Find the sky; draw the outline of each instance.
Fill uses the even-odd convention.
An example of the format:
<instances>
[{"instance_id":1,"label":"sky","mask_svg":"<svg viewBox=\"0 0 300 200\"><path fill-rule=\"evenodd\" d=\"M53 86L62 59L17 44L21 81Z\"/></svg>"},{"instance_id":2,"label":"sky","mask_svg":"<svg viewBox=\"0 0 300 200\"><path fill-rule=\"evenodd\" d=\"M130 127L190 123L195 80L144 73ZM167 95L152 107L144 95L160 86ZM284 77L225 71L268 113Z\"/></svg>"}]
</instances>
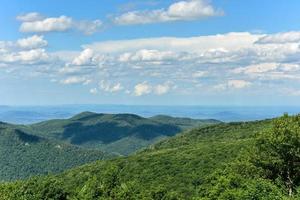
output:
<instances>
[{"instance_id":1,"label":"sky","mask_svg":"<svg viewBox=\"0 0 300 200\"><path fill-rule=\"evenodd\" d=\"M105 0L101 1L93 0L82 1L66 0L29 0L25 1L11 0L0 0L1 5L0 10L0 105L48 105L71 104L127 104L150 105L233 105L241 106L300 105L300 12L300 1L294 0L168 0L161 1L153 0Z\"/></svg>"}]
</instances>

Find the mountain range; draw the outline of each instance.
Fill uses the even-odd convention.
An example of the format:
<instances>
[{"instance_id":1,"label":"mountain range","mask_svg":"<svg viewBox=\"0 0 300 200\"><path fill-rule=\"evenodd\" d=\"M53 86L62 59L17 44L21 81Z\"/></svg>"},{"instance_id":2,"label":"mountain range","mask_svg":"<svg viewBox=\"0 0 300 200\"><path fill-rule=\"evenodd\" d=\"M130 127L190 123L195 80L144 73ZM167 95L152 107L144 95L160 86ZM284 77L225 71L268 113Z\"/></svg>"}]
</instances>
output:
<instances>
[{"instance_id":1,"label":"mountain range","mask_svg":"<svg viewBox=\"0 0 300 200\"><path fill-rule=\"evenodd\" d=\"M156 116L149 118L144 118L137 115L129 114L100 114L89 112L84 112L67 119L63 119L51 120L29 125L16 125L4 123L0 123L0 154L1 158L0 165L0 180L12 180L29 177L35 175L61 172L67 169L97 160L108 159L113 157L124 156L131 154L148 146L162 139L173 136L182 131L197 126L205 126L210 124L221 123L216 120L198 120L186 118L175 118L168 116Z\"/></svg>"}]
</instances>

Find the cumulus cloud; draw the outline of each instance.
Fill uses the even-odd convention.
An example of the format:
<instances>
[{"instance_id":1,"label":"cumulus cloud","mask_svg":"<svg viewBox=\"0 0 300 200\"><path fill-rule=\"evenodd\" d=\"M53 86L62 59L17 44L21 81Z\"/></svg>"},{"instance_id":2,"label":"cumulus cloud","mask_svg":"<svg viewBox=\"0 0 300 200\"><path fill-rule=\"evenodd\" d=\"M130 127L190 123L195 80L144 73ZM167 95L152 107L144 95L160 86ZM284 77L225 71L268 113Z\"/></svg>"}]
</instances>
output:
<instances>
[{"instance_id":1,"label":"cumulus cloud","mask_svg":"<svg viewBox=\"0 0 300 200\"><path fill-rule=\"evenodd\" d=\"M15 54L11 57L12 59L12 61L17 62L17 61L21 62L25 62L34 63L38 61L46 60L48 57L44 49L32 49L34 50L25 51L21 51L16 54Z\"/></svg>"},{"instance_id":2,"label":"cumulus cloud","mask_svg":"<svg viewBox=\"0 0 300 200\"><path fill-rule=\"evenodd\" d=\"M100 54L95 54L93 50L88 48L86 49L85 49L79 53L74 54L72 58L71 59L69 58L64 67L60 68L59 71L62 74L78 74L76 75L83 74L93 74L98 68L98 70L102 68L104 64L108 65L108 57L104 55Z\"/></svg>"},{"instance_id":3,"label":"cumulus cloud","mask_svg":"<svg viewBox=\"0 0 300 200\"><path fill-rule=\"evenodd\" d=\"M166 9L149 10L141 11L131 11L123 14L114 18L114 23L120 25L146 24L153 23L163 22L178 21L183 21L201 19L208 17L218 16L223 14L223 12L215 9L208 1L204 0L189 0L187 1L182 1L176 2L172 4Z\"/></svg>"},{"instance_id":4,"label":"cumulus cloud","mask_svg":"<svg viewBox=\"0 0 300 200\"><path fill-rule=\"evenodd\" d=\"M160 64L163 62L165 62L177 60L179 59L180 55L171 51L163 51L144 49L142 49L135 52L129 53L131 52L124 53L119 56L119 61L124 62L140 62L152 64Z\"/></svg>"},{"instance_id":5,"label":"cumulus cloud","mask_svg":"<svg viewBox=\"0 0 300 200\"><path fill-rule=\"evenodd\" d=\"M163 83L165 84L160 84L154 87L154 93L158 95L162 95L168 93L171 88L171 84L167 83Z\"/></svg>"},{"instance_id":6,"label":"cumulus cloud","mask_svg":"<svg viewBox=\"0 0 300 200\"><path fill-rule=\"evenodd\" d=\"M30 37L17 40L17 45L22 48L27 49L31 49L40 48L44 47L48 45L48 42L45 40L44 40L43 36L34 35Z\"/></svg>"},{"instance_id":7,"label":"cumulus cloud","mask_svg":"<svg viewBox=\"0 0 300 200\"><path fill-rule=\"evenodd\" d=\"M27 21L22 23L20 27L20 31L23 32L60 32L69 30L72 26L72 19L69 17L63 16L59 16L61 17L53 18L46 18L41 20L35 21Z\"/></svg>"},{"instance_id":8,"label":"cumulus cloud","mask_svg":"<svg viewBox=\"0 0 300 200\"><path fill-rule=\"evenodd\" d=\"M0 55L0 62L7 63L17 63L26 65L27 64L35 64L47 62L46 61L50 58L44 49L33 49L28 51L23 51L13 52L5 54Z\"/></svg>"},{"instance_id":9,"label":"cumulus cloud","mask_svg":"<svg viewBox=\"0 0 300 200\"><path fill-rule=\"evenodd\" d=\"M150 85L147 81L140 83L136 85L135 85L133 94L136 96L141 96L146 95L152 93L156 95L162 95L167 93L172 89L173 85L172 83L168 81L162 84L154 85Z\"/></svg>"},{"instance_id":10,"label":"cumulus cloud","mask_svg":"<svg viewBox=\"0 0 300 200\"><path fill-rule=\"evenodd\" d=\"M18 41L0 41L0 53L12 51L28 50L33 49L42 48L47 46L48 44L48 43L44 38L43 36L34 35L26 38L22 38L17 40Z\"/></svg>"},{"instance_id":11,"label":"cumulus cloud","mask_svg":"<svg viewBox=\"0 0 300 200\"><path fill-rule=\"evenodd\" d=\"M34 35L32 36L27 38L23 38L16 41L0 41L0 64L18 64L23 65L38 64L45 63L49 61L51 56L49 56L49 55L43 47L47 46L48 42L41 36Z\"/></svg>"},{"instance_id":12,"label":"cumulus cloud","mask_svg":"<svg viewBox=\"0 0 300 200\"><path fill-rule=\"evenodd\" d=\"M55 17L41 17L41 15L37 13L30 13L22 15L21 15L16 18L22 22L20 27L19 30L26 33L29 32L37 33L58 32L63 32L71 30L77 30L82 32L85 34L90 35L94 33L99 31L102 27L102 22L99 20L90 21L84 20L75 20L70 17L62 15L63 16Z\"/></svg>"},{"instance_id":13,"label":"cumulus cloud","mask_svg":"<svg viewBox=\"0 0 300 200\"><path fill-rule=\"evenodd\" d=\"M135 84L134 91L134 95L136 96L140 96L151 93L152 89L152 88L153 87L146 82L142 82L144 83L140 83L136 85Z\"/></svg>"},{"instance_id":14,"label":"cumulus cloud","mask_svg":"<svg viewBox=\"0 0 300 200\"><path fill-rule=\"evenodd\" d=\"M259 44L278 44L291 43L300 42L300 32L296 31L293 31L289 32L279 33L263 36L265 37L260 38L257 42Z\"/></svg>"},{"instance_id":15,"label":"cumulus cloud","mask_svg":"<svg viewBox=\"0 0 300 200\"><path fill-rule=\"evenodd\" d=\"M121 83L112 84L107 82L103 80L101 81L100 81L99 85L100 89L106 92L108 92L112 93L121 91L125 88L121 85Z\"/></svg>"},{"instance_id":16,"label":"cumulus cloud","mask_svg":"<svg viewBox=\"0 0 300 200\"><path fill-rule=\"evenodd\" d=\"M72 63L74 65L91 65L92 60L93 56L93 50L89 49L86 49L82 51L79 56L74 59Z\"/></svg>"},{"instance_id":17,"label":"cumulus cloud","mask_svg":"<svg viewBox=\"0 0 300 200\"><path fill-rule=\"evenodd\" d=\"M44 15L43 17L40 13L35 12L32 12L23 14L17 16L16 19L19 21L25 22L29 22L42 20L44 19Z\"/></svg>"}]
</instances>

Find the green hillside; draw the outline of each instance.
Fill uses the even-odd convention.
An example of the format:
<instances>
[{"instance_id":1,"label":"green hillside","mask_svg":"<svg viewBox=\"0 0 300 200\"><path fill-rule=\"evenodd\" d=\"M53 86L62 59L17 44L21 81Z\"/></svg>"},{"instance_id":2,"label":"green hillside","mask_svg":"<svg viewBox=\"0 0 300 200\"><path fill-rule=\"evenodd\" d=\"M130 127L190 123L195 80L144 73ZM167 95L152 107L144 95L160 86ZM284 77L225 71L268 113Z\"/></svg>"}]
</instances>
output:
<instances>
[{"instance_id":1,"label":"green hillside","mask_svg":"<svg viewBox=\"0 0 300 200\"><path fill-rule=\"evenodd\" d=\"M36 135L69 143L89 148L99 149L106 152L123 155L127 155L140 149L148 146L153 143L166 137L173 136L185 129L205 125L216 123L220 121L212 120L194 120L186 118L174 118L166 116L159 116L151 118L145 118L131 114L100 114L89 112L84 112L69 119L57 120L52 120L39 123L26 127L26 130Z\"/></svg>"},{"instance_id":2,"label":"green hillside","mask_svg":"<svg viewBox=\"0 0 300 200\"><path fill-rule=\"evenodd\" d=\"M279 119L242 123L219 124L195 129L155 144L148 149L131 156L104 161L100 161L70 170L60 175L35 178L22 182L8 183L0 186L0 194L7 199L95 199L204 199L266 199L299 199L298 195L300 180L299 156L300 140L300 116L292 117L285 116ZM289 176L293 181L291 198L288 198L286 172L288 168ZM291 165L283 165L287 162Z\"/></svg>"},{"instance_id":3,"label":"green hillside","mask_svg":"<svg viewBox=\"0 0 300 200\"><path fill-rule=\"evenodd\" d=\"M104 153L94 150L86 150L76 146L46 139L33 135L31 135L19 129L19 126L2 123L0 121L0 181L9 180L13 180L22 178L26 178L33 175L41 174L56 173L80 165L107 157Z\"/></svg>"},{"instance_id":4,"label":"green hillside","mask_svg":"<svg viewBox=\"0 0 300 200\"><path fill-rule=\"evenodd\" d=\"M214 124L219 123L220 123L220 121L212 119L193 119L189 118L175 117L164 115L157 115L150 118L150 119L163 123L172 124L178 126L183 130L201 126Z\"/></svg>"}]
</instances>

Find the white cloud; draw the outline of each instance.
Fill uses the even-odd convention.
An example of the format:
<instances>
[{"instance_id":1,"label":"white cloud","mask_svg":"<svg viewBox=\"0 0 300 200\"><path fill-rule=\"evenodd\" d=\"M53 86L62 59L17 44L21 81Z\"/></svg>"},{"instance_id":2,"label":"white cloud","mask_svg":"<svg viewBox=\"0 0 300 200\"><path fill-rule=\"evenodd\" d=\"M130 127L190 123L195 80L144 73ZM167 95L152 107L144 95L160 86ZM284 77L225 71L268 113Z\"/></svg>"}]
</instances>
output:
<instances>
[{"instance_id":1,"label":"white cloud","mask_svg":"<svg viewBox=\"0 0 300 200\"><path fill-rule=\"evenodd\" d=\"M27 22L29 22L43 20L44 18L40 13L34 12L29 12L31 13L22 14L17 16L16 19L20 21Z\"/></svg>"},{"instance_id":2,"label":"white cloud","mask_svg":"<svg viewBox=\"0 0 300 200\"><path fill-rule=\"evenodd\" d=\"M0 62L9 63L32 64L35 64L43 62L45 62L50 58L44 49L31 49L33 50L25 51L13 52L11 53L0 55Z\"/></svg>"},{"instance_id":3,"label":"white cloud","mask_svg":"<svg viewBox=\"0 0 300 200\"><path fill-rule=\"evenodd\" d=\"M66 52L61 52L67 56L70 56L66 63L64 70L75 70L76 66L78 70L82 69L83 70L92 69L92 68L97 66L97 67L101 68L109 62L112 57L108 55L103 54L94 52L95 51L89 48L87 48L83 50L83 51L68 55L68 53ZM117 60L117 58L114 59Z\"/></svg>"},{"instance_id":4,"label":"white cloud","mask_svg":"<svg viewBox=\"0 0 300 200\"><path fill-rule=\"evenodd\" d=\"M293 31L289 32L279 33L263 36L265 37L260 38L257 42L257 43L262 44L277 44L292 43L296 43L300 42L300 32L296 31Z\"/></svg>"},{"instance_id":5,"label":"white cloud","mask_svg":"<svg viewBox=\"0 0 300 200\"><path fill-rule=\"evenodd\" d=\"M17 40L17 45L21 47L22 48L27 49L31 49L40 48L44 47L48 45L48 42L45 40L44 40L43 36L34 35L30 37Z\"/></svg>"},{"instance_id":6,"label":"white cloud","mask_svg":"<svg viewBox=\"0 0 300 200\"><path fill-rule=\"evenodd\" d=\"M75 22L75 27L80 31L87 35L91 35L101 30L103 25L102 21L100 20L95 20L93 21L79 21Z\"/></svg>"},{"instance_id":7,"label":"white cloud","mask_svg":"<svg viewBox=\"0 0 300 200\"><path fill-rule=\"evenodd\" d=\"M151 93L152 89L152 88L153 87L146 82L142 82L144 83L140 83L136 85L135 84L134 91L134 95L136 96L140 96L145 95Z\"/></svg>"},{"instance_id":8,"label":"white cloud","mask_svg":"<svg viewBox=\"0 0 300 200\"><path fill-rule=\"evenodd\" d=\"M59 31L57 32L65 31L69 30L72 26L72 18L64 16L59 16L61 17L53 18L46 18L41 20L35 21L27 21L22 23L20 27L20 31L23 32L54 32Z\"/></svg>"},{"instance_id":9,"label":"white cloud","mask_svg":"<svg viewBox=\"0 0 300 200\"><path fill-rule=\"evenodd\" d=\"M173 4L169 7L167 13L170 18L175 18L175 20L182 20L197 19L201 18L206 17L216 16L222 14L220 11L216 11L210 3L206 0L191 0L187 1L180 1Z\"/></svg>"},{"instance_id":10,"label":"white cloud","mask_svg":"<svg viewBox=\"0 0 300 200\"><path fill-rule=\"evenodd\" d=\"M72 64L75 65L79 65L77 66L84 65L91 65L92 59L94 54L92 49L84 49L86 50L82 51L80 55L73 60Z\"/></svg>"},{"instance_id":11,"label":"white cloud","mask_svg":"<svg viewBox=\"0 0 300 200\"><path fill-rule=\"evenodd\" d=\"M180 38L178 37L169 37L147 38L142 39L122 40L111 41L97 42L89 44L83 45L84 48L88 48L92 49L96 52L105 54L112 53L120 53L138 51L144 49L162 51L184 52L204 54L206 52L211 55L217 52L221 52L235 51L239 50L243 48L248 48L253 46L254 44L262 35L257 35L246 32L242 32L238 33L232 33L212 35L205 36L191 37Z\"/></svg>"},{"instance_id":12,"label":"white cloud","mask_svg":"<svg viewBox=\"0 0 300 200\"><path fill-rule=\"evenodd\" d=\"M27 50L41 48L45 47L49 44L48 43L44 38L43 36L34 35L26 38L22 38L17 40L18 41L0 41L0 53L5 53L14 51Z\"/></svg>"},{"instance_id":13,"label":"white cloud","mask_svg":"<svg viewBox=\"0 0 300 200\"><path fill-rule=\"evenodd\" d=\"M99 20L90 21L86 20L75 20L70 17L64 16L64 15L57 17L51 17L47 18L45 17L41 17L41 15L37 13L29 13L27 14L18 16L17 19L21 21L22 21L21 25L19 29L22 32L47 33L45 32L63 32L71 30L77 30L84 33L85 34L90 35L94 33L99 31L102 27L103 23Z\"/></svg>"},{"instance_id":14,"label":"white cloud","mask_svg":"<svg viewBox=\"0 0 300 200\"><path fill-rule=\"evenodd\" d=\"M135 85L134 89L134 93L132 93L136 96L142 96L147 94L151 94L152 93L156 95L162 95L167 93L173 88L173 84L171 82L167 81L165 83L156 85L152 85L148 84L145 80L145 82L140 83L136 85Z\"/></svg>"},{"instance_id":15,"label":"white cloud","mask_svg":"<svg viewBox=\"0 0 300 200\"><path fill-rule=\"evenodd\" d=\"M299 80L299 72L300 68L299 64L291 63L259 63L261 64L252 65L244 67L237 68L231 71L235 74L243 74L247 75L253 79L272 80L288 80L290 79Z\"/></svg>"},{"instance_id":16,"label":"white cloud","mask_svg":"<svg viewBox=\"0 0 300 200\"><path fill-rule=\"evenodd\" d=\"M100 81L99 85L100 89L106 92L108 92L112 93L121 91L125 88L120 84L122 83L111 84L103 80L101 81Z\"/></svg>"},{"instance_id":17,"label":"white cloud","mask_svg":"<svg viewBox=\"0 0 300 200\"><path fill-rule=\"evenodd\" d=\"M246 67L237 68L232 71L235 73L243 73L247 74L262 73L275 70L279 67L280 64L276 63L261 63L259 64L246 66Z\"/></svg>"},{"instance_id":18,"label":"white cloud","mask_svg":"<svg viewBox=\"0 0 300 200\"><path fill-rule=\"evenodd\" d=\"M13 67L17 67L16 66L12 66L12 64L17 65L15 64L22 65L33 65L40 64L48 62L52 59L50 55L49 55L43 47L47 46L47 41L41 36L34 35L32 36L27 38L23 38L16 41L0 41L0 64L9 65Z\"/></svg>"},{"instance_id":19,"label":"white cloud","mask_svg":"<svg viewBox=\"0 0 300 200\"><path fill-rule=\"evenodd\" d=\"M48 58L48 56L45 51L44 49L33 49L35 50L26 51L22 51L17 54L16 57L17 58L21 61L32 61L41 60L43 58Z\"/></svg>"},{"instance_id":20,"label":"white cloud","mask_svg":"<svg viewBox=\"0 0 300 200\"><path fill-rule=\"evenodd\" d=\"M152 23L165 22L174 21L191 20L202 19L208 17L218 16L223 14L222 12L215 9L208 1L204 0L189 0L185 1L180 1L170 5L167 9L148 10L144 11L131 11L123 14L114 18L114 23L120 25L146 24Z\"/></svg>"},{"instance_id":21,"label":"white cloud","mask_svg":"<svg viewBox=\"0 0 300 200\"><path fill-rule=\"evenodd\" d=\"M136 52L120 54L119 61L124 62L141 62L153 64L161 64L161 62L165 62L173 60L178 60L179 57L180 56L175 53L171 51L163 51L153 50L143 49L136 51Z\"/></svg>"},{"instance_id":22,"label":"white cloud","mask_svg":"<svg viewBox=\"0 0 300 200\"><path fill-rule=\"evenodd\" d=\"M69 77L61 81L62 84L67 84L65 85L72 84L81 84L86 85L90 83L92 81L86 78L87 77L72 76L73 77Z\"/></svg>"},{"instance_id":23,"label":"white cloud","mask_svg":"<svg viewBox=\"0 0 300 200\"><path fill-rule=\"evenodd\" d=\"M163 83L165 84L160 84L154 87L154 93L158 95L162 95L168 93L171 88L171 85L168 83Z\"/></svg>"}]
</instances>

